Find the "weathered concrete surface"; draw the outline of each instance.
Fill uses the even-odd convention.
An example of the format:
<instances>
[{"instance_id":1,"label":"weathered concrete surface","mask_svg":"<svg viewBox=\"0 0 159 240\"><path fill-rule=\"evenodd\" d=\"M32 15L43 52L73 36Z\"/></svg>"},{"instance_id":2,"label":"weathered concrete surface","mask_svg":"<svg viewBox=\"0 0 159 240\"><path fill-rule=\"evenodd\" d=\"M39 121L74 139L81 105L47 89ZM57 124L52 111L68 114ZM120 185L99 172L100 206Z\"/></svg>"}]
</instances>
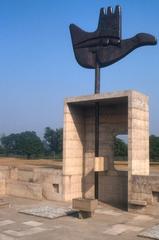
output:
<instances>
[{"instance_id":1,"label":"weathered concrete surface","mask_svg":"<svg viewBox=\"0 0 159 240\"><path fill-rule=\"evenodd\" d=\"M99 200L103 202L105 202L113 206L118 207L123 209L127 209L128 205L128 176L127 172L117 171L116 172L112 171L113 172L103 172L99 173Z\"/></svg>"},{"instance_id":2,"label":"weathered concrete surface","mask_svg":"<svg viewBox=\"0 0 159 240\"><path fill-rule=\"evenodd\" d=\"M135 200L144 201L148 204L154 204L157 202L159 202L159 175L142 176L138 175L133 175L131 178L131 188L132 198L130 199Z\"/></svg>"},{"instance_id":3,"label":"weathered concrete surface","mask_svg":"<svg viewBox=\"0 0 159 240\"><path fill-rule=\"evenodd\" d=\"M94 198L95 188L94 176L95 164L94 144L95 140L94 138L95 112L94 103L98 100L100 103L100 124L99 129L100 133L99 146L100 157L105 157L105 169L108 164L110 169L113 168L113 157L114 137L121 133L127 133L128 119L128 105L127 101L129 92L119 92L121 93L102 94L66 99L65 103L64 118L64 144L63 167L64 183L63 181L64 188L63 195L65 200L70 200L79 197Z\"/></svg>"},{"instance_id":4,"label":"weathered concrete surface","mask_svg":"<svg viewBox=\"0 0 159 240\"><path fill-rule=\"evenodd\" d=\"M64 117L64 140L63 171L63 199L68 200L79 197L91 198L95 198L95 178L94 176L95 168L95 103L99 102L100 107L99 118L99 156L105 158L105 171L99 174L99 178L98 191L99 199L105 202L109 201L110 202L116 198L124 204L132 199L134 200L134 194L132 190L132 184L131 177L134 175L149 176L149 120L148 97L137 91L128 91L99 94L88 96L69 98L65 100ZM110 176L109 172L115 171L114 168L114 137L121 134L128 134L128 176L125 176L125 182L123 178L117 174L116 176ZM108 169L108 174L104 172ZM113 184L114 188L111 188L111 184ZM124 193L122 198L122 193Z\"/></svg>"},{"instance_id":5,"label":"weathered concrete surface","mask_svg":"<svg viewBox=\"0 0 159 240\"><path fill-rule=\"evenodd\" d=\"M56 169L48 167L43 167L23 165L19 165L17 166L1 166L0 169L0 194L3 195L7 194L10 195L20 197L24 197L32 199L41 200L44 198L50 200L62 200L62 169Z\"/></svg>"},{"instance_id":6,"label":"weathered concrete surface","mask_svg":"<svg viewBox=\"0 0 159 240\"><path fill-rule=\"evenodd\" d=\"M7 195L16 196L24 198L26 197L27 198L39 200L42 200L42 188L40 184L31 183L25 182L20 182L12 180L8 180L6 183L6 193Z\"/></svg>"},{"instance_id":7,"label":"weathered concrete surface","mask_svg":"<svg viewBox=\"0 0 159 240\"><path fill-rule=\"evenodd\" d=\"M72 202L72 208L75 209L79 210L79 211L94 212L96 210L98 203L99 202L95 199L86 199L76 198L78 199L73 199Z\"/></svg>"},{"instance_id":8,"label":"weathered concrete surface","mask_svg":"<svg viewBox=\"0 0 159 240\"><path fill-rule=\"evenodd\" d=\"M149 120L148 97L137 91L127 91L101 94L97 94L89 96L70 98L65 100L64 115L63 170L56 164L56 168L28 166L22 167L20 164L18 167L12 165L6 169L0 170L0 190L2 194L8 193L17 196L24 196L26 190L26 196L32 196L32 187L37 194L34 195L39 199L42 196L47 199L52 200L70 200L81 197L88 198L95 198L95 188L98 189L98 197L100 201L122 205L132 201L145 201L149 204L158 201L158 191L152 183L155 179L143 180L149 181L147 189L142 187L143 179L139 177L149 177ZM128 134L128 175L125 175L115 170L114 163L114 138L121 134ZM104 160L104 165L99 163L95 164L95 102L99 102L100 109L99 114L99 157ZM95 182L95 171L97 167L100 171L98 181ZM139 176L137 186L134 182L133 176ZM21 193L22 189L25 192Z\"/></svg>"}]
</instances>

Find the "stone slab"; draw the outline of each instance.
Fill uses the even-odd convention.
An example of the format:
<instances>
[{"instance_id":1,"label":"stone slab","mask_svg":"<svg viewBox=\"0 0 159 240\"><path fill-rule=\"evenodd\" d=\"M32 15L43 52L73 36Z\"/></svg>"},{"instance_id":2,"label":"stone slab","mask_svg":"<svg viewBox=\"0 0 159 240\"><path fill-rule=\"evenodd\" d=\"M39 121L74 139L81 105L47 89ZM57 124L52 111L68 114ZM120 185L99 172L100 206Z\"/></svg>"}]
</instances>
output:
<instances>
[{"instance_id":1,"label":"stone slab","mask_svg":"<svg viewBox=\"0 0 159 240\"><path fill-rule=\"evenodd\" d=\"M43 223L35 221L26 221L28 222L23 222L24 225L27 225L33 227L37 227L42 225Z\"/></svg>"},{"instance_id":2,"label":"stone slab","mask_svg":"<svg viewBox=\"0 0 159 240\"><path fill-rule=\"evenodd\" d=\"M132 222L145 222L153 220L154 218L150 216L146 215L136 215L132 220Z\"/></svg>"},{"instance_id":3,"label":"stone slab","mask_svg":"<svg viewBox=\"0 0 159 240\"><path fill-rule=\"evenodd\" d=\"M0 234L0 240L16 240L16 239L9 236L3 235L5 234Z\"/></svg>"},{"instance_id":4,"label":"stone slab","mask_svg":"<svg viewBox=\"0 0 159 240\"><path fill-rule=\"evenodd\" d=\"M95 210L95 213L99 214L103 214L113 216L120 216L123 214L113 210L108 210L101 208L103 209L99 209Z\"/></svg>"},{"instance_id":5,"label":"stone slab","mask_svg":"<svg viewBox=\"0 0 159 240\"><path fill-rule=\"evenodd\" d=\"M20 237L29 236L39 233L49 230L44 228L39 227L35 227L33 228L32 228L22 231L8 230L4 231L4 233L10 235L14 237Z\"/></svg>"},{"instance_id":6,"label":"stone slab","mask_svg":"<svg viewBox=\"0 0 159 240\"><path fill-rule=\"evenodd\" d=\"M92 95L82 96L74 97L70 97L65 99L65 103L77 103L77 104L82 102L87 103L87 101L89 105L90 102L96 102L97 100L100 101L108 99L109 103L111 98L112 100L112 102L119 98L127 97L131 95L136 93L137 94L141 95L146 98L146 96L136 91L128 90L126 90L124 91L109 92L105 93Z\"/></svg>"},{"instance_id":7,"label":"stone slab","mask_svg":"<svg viewBox=\"0 0 159 240\"><path fill-rule=\"evenodd\" d=\"M144 228L129 225L123 224L117 224L113 225L112 227L110 227L105 231L102 233L114 236L119 235L127 231L132 231L136 232L144 230L142 229Z\"/></svg>"},{"instance_id":8,"label":"stone slab","mask_svg":"<svg viewBox=\"0 0 159 240\"><path fill-rule=\"evenodd\" d=\"M14 221L10 220L3 220L1 221L0 222L0 227L4 226L15 223Z\"/></svg>"},{"instance_id":9,"label":"stone slab","mask_svg":"<svg viewBox=\"0 0 159 240\"><path fill-rule=\"evenodd\" d=\"M61 208L45 206L40 206L42 207L34 208L27 209L18 211L21 213L22 213L35 216L51 219L53 219L65 216L70 215L76 212L74 211L70 208L66 208L62 207Z\"/></svg>"},{"instance_id":10,"label":"stone slab","mask_svg":"<svg viewBox=\"0 0 159 240\"><path fill-rule=\"evenodd\" d=\"M153 226L153 227L142 232L137 236L144 237L144 238L147 237L145 238L157 239L158 240L159 238L159 225L155 225L157 226Z\"/></svg>"}]
</instances>

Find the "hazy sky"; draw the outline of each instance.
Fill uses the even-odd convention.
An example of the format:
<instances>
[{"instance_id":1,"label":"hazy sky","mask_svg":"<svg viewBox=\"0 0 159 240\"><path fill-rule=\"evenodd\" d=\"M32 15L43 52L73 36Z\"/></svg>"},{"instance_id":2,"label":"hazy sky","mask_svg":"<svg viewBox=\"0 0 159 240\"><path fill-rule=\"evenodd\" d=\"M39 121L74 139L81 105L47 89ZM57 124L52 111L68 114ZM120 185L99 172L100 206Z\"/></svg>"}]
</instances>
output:
<instances>
[{"instance_id":1,"label":"hazy sky","mask_svg":"<svg viewBox=\"0 0 159 240\"><path fill-rule=\"evenodd\" d=\"M122 33L123 39L131 37L140 32L145 32L153 34L159 39L159 0L63 0L0 0L0 135L4 133L6 134L30 130L35 130L41 136L45 127L50 126L51 128L62 127L63 123L63 102L65 97L92 94L94 90L94 71L81 68L76 62L73 53L69 30L69 23L75 23L87 31L94 31L97 26L100 8L110 6L121 5L123 18ZM101 92L107 92L119 90L135 89L149 95L150 99L150 128L151 132L159 136L159 45L139 48L122 60L115 64L103 69L101 75Z\"/></svg>"}]
</instances>

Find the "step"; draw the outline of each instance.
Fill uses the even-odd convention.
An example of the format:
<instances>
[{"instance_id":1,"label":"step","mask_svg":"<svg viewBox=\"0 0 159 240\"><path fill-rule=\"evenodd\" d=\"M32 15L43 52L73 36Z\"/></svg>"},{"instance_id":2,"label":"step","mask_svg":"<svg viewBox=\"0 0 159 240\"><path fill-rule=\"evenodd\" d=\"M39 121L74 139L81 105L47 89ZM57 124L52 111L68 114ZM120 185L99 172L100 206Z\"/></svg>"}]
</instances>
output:
<instances>
[{"instance_id":1,"label":"step","mask_svg":"<svg viewBox=\"0 0 159 240\"><path fill-rule=\"evenodd\" d=\"M6 194L9 195L13 196L26 198L36 200L42 200L42 188L41 184L25 182L25 181L7 180L6 183Z\"/></svg>"},{"instance_id":2,"label":"step","mask_svg":"<svg viewBox=\"0 0 159 240\"><path fill-rule=\"evenodd\" d=\"M147 202L143 200L130 200L129 203L133 205L142 206L146 206L147 204Z\"/></svg>"}]
</instances>

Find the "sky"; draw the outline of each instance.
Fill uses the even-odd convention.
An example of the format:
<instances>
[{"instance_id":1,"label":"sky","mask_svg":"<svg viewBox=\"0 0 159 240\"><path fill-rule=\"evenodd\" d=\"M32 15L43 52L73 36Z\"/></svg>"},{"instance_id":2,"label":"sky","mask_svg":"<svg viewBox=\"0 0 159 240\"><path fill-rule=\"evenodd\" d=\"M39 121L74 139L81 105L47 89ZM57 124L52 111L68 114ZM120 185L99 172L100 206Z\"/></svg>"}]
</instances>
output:
<instances>
[{"instance_id":1,"label":"sky","mask_svg":"<svg viewBox=\"0 0 159 240\"><path fill-rule=\"evenodd\" d=\"M72 96L89 95L94 93L94 70L85 69L78 65L74 57L69 30L70 23L74 23L87 31L95 31L97 27L100 7L104 7L120 5L122 8L122 38L125 39L133 36L140 32L150 33L154 35L159 39L159 0L66 0L0 0L0 135L20 132L25 131L36 131L38 135L42 137L45 127L58 128L63 126L63 108L64 98ZM132 89L140 91L149 96L150 100L150 133L159 135L159 59L159 44L156 46L148 46L137 49L126 57L115 64L101 70L101 92L108 92Z\"/></svg>"}]
</instances>

